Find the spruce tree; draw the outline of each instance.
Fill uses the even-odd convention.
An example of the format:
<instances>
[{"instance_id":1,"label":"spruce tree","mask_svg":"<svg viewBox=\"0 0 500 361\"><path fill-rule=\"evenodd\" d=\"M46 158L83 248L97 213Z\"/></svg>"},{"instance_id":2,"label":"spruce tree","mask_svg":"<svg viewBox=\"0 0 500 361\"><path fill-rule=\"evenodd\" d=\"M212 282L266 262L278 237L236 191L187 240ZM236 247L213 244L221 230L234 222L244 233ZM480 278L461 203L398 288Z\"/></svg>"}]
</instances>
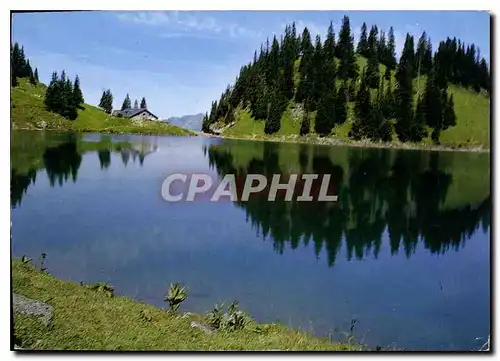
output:
<instances>
[{"instance_id":1,"label":"spruce tree","mask_svg":"<svg viewBox=\"0 0 500 361\"><path fill-rule=\"evenodd\" d=\"M317 97L317 112L315 122L315 130L317 134L324 136L329 135L336 122L336 106L335 98L337 94L335 83L335 62L333 57L324 59L322 68L320 65L317 74L320 75L316 80ZM321 48L321 43L318 35L316 48ZM319 53L317 57L321 57Z\"/></svg>"},{"instance_id":2,"label":"spruce tree","mask_svg":"<svg viewBox=\"0 0 500 361\"><path fill-rule=\"evenodd\" d=\"M378 63L376 52L370 52L366 68L366 71L367 83L370 88L377 88L379 83L379 61Z\"/></svg>"},{"instance_id":3,"label":"spruce tree","mask_svg":"<svg viewBox=\"0 0 500 361\"><path fill-rule=\"evenodd\" d=\"M324 43L324 47L323 48L325 61L329 61L329 60L334 58L335 54L335 36L332 22L330 22L327 33L326 39Z\"/></svg>"},{"instance_id":4,"label":"spruce tree","mask_svg":"<svg viewBox=\"0 0 500 361\"><path fill-rule=\"evenodd\" d=\"M384 31L380 31L380 33L377 46L377 55L379 62L385 65L386 65L386 60L388 51L387 50L387 45L385 33Z\"/></svg>"},{"instance_id":5,"label":"spruce tree","mask_svg":"<svg viewBox=\"0 0 500 361\"><path fill-rule=\"evenodd\" d=\"M313 59L315 50L311 42L310 34L306 26L302 34L302 42L301 46L302 52L302 56L299 68L300 78L296 94L296 101L302 103L306 112L310 112L313 108L312 102L312 98L314 83L314 74L315 72Z\"/></svg>"},{"instance_id":6,"label":"spruce tree","mask_svg":"<svg viewBox=\"0 0 500 361\"><path fill-rule=\"evenodd\" d=\"M381 78L377 93L376 100L375 104L372 104L373 130L371 138L373 140L387 142L391 140L392 136L392 132L391 125L389 119L386 115L385 104L384 80L385 79Z\"/></svg>"},{"instance_id":7,"label":"spruce tree","mask_svg":"<svg viewBox=\"0 0 500 361\"><path fill-rule=\"evenodd\" d=\"M142 109L146 109L147 107L147 105L145 97L144 96L141 100L140 107Z\"/></svg>"},{"instance_id":8,"label":"spruce tree","mask_svg":"<svg viewBox=\"0 0 500 361\"><path fill-rule=\"evenodd\" d=\"M104 105L103 107L105 111L109 114L113 113L112 112L113 106L113 96L110 89L109 88L106 92Z\"/></svg>"},{"instance_id":9,"label":"spruce tree","mask_svg":"<svg viewBox=\"0 0 500 361\"><path fill-rule=\"evenodd\" d=\"M103 91L100 101L98 105L98 107L103 108L104 110L106 99L106 91Z\"/></svg>"},{"instance_id":10,"label":"spruce tree","mask_svg":"<svg viewBox=\"0 0 500 361\"><path fill-rule=\"evenodd\" d=\"M412 138L411 130L414 112L413 111L413 85L412 81L413 67L412 49L413 43L410 36L407 35L403 52L396 73L396 79L397 83L395 93L395 114L396 120L395 129L399 139L402 143L408 141Z\"/></svg>"},{"instance_id":11,"label":"spruce tree","mask_svg":"<svg viewBox=\"0 0 500 361\"><path fill-rule=\"evenodd\" d=\"M121 111L132 108L131 107L131 102L128 92L122 104Z\"/></svg>"},{"instance_id":12,"label":"spruce tree","mask_svg":"<svg viewBox=\"0 0 500 361\"><path fill-rule=\"evenodd\" d=\"M31 72L29 77L29 81L32 85L36 85L37 83L37 82L33 73L34 72Z\"/></svg>"},{"instance_id":13,"label":"spruce tree","mask_svg":"<svg viewBox=\"0 0 500 361\"><path fill-rule=\"evenodd\" d=\"M349 136L356 140L366 137L370 137L372 129L372 123L371 119L372 113L371 97L366 75L365 69L363 69L361 76L360 84L356 95L355 106L354 105L355 118L350 131Z\"/></svg>"},{"instance_id":14,"label":"spruce tree","mask_svg":"<svg viewBox=\"0 0 500 361\"><path fill-rule=\"evenodd\" d=\"M80 106L80 104L84 103L84 100L82 92L80 86L80 81L78 75L76 75L73 86L73 101L76 107L79 108Z\"/></svg>"},{"instance_id":15,"label":"spruce tree","mask_svg":"<svg viewBox=\"0 0 500 361\"><path fill-rule=\"evenodd\" d=\"M24 77L30 78L33 77L33 73L29 60L26 60L25 64L24 65L23 73Z\"/></svg>"},{"instance_id":16,"label":"spruce tree","mask_svg":"<svg viewBox=\"0 0 500 361\"><path fill-rule=\"evenodd\" d=\"M355 78L358 74L358 67L355 56L353 40L351 33L349 19L347 16L344 16L343 21L339 35L339 39L337 43L336 52L339 59L338 76L341 79Z\"/></svg>"},{"instance_id":17,"label":"spruce tree","mask_svg":"<svg viewBox=\"0 0 500 361\"><path fill-rule=\"evenodd\" d=\"M325 81L329 81L334 84L335 78L335 67L333 58L329 61L325 61L324 59L322 43L319 34L316 38L311 70L310 74L307 75L311 78L312 87L310 95L309 93L309 98L311 106L311 110L315 110L317 105L321 98L327 87ZM328 76L323 72L328 71Z\"/></svg>"},{"instance_id":18,"label":"spruce tree","mask_svg":"<svg viewBox=\"0 0 500 361\"><path fill-rule=\"evenodd\" d=\"M407 33L402 54L400 58L399 67L404 65L412 78L416 75L415 63L415 59L414 42L413 36L411 36Z\"/></svg>"},{"instance_id":19,"label":"spruce tree","mask_svg":"<svg viewBox=\"0 0 500 361\"><path fill-rule=\"evenodd\" d=\"M368 57L367 37L367 26L365 22L363 22L361 29L361 33L359 41L357 45L357 53L365 57Z\"/></svg>"},{"instance_id":20,"label":"spruce tree","mask_svg":"<svg viewBox=\"0 0 500 361\"><path fill-rule=\"evenodd\" d=\"M297 55L296 44L296 40L291 27L287 26L285 31L285 35L283 45L281 49L282 56L283 76L283 88L285 95L288 100L292 99L295 90L294 87L294 70L295 60Z\"/></svg>"},{"instance_id":21,"label":"spruce tree","mask_svg":"<svg viewBox=\"0 0 500 361\"><path fill-rule=\"evenodd\" d=\"M201 127L202 132L206 133L210 133L209 124L210 126L209 121L208 112L206 112L202 119L202 129Z\"/></svg>"},{"instance_id":22,"label":"spruce tree","mask_svg":"<svg viewBox=\"0 0 500 361\"><path fill-rule=\"evenodd\" d=\"M139 100L135 99L134 104L134 109L138 109L139 108L138 101Z\"/></svg>"},{"instance_id":23,"label":"spruce tree","mask_svg":"<svg viewBox=\"0 0 500 361\"><path fill-rule=\"evenodd\" d=\"M35 81L38 85L39 82L39 79L38 72L37 68L35 68L34 77Z\"/></svg>"},{"instance_id":24,"label":"spruce tree","mask_svg":"<svg viewBox=\"0 0 500 361\"><path fill-rule=\"evenodd\" d=\"M276 132L280 129L281 123L281 117L284 110L284 104L286 108L286 104L283 98L281 93L279 91L273 90L270 95L270 103L267 118L265 123L264 132L267 134L272 134Z\"/></svg>"},{"instance_id":25,"label":"spruce tree","mask_svg":"<svg viewBox=\"0 0 500 361\"><path fill-rule=\"evenodd\" d=\"M388 38L387 48L386 59L384 64L391 70L395 69L397 64L395 54L395 39L393 27L390 27Z\"/></svg>"}]
</instances>

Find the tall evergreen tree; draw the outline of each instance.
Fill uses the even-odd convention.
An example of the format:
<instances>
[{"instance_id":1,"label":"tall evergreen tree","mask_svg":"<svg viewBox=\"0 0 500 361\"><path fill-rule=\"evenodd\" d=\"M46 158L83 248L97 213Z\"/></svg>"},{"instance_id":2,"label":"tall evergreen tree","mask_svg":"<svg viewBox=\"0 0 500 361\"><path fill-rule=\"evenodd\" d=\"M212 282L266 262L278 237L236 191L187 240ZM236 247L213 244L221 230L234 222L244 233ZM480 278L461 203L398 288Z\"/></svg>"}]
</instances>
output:
<instances>
[{"instance_id":1,"label":"tall evergreen tree","mask_svg":"<svg viewBox=\"0 0 500 361\"><path fill-rule=\"evenodd\" d=\"M84 100L83 95L80 86L80 81L78 75L76 75L73 86L73 101L77 108L78 107L84 102Z\"/></svg>"},{"instance_id":2,"label":"tall evergreen tree","mask_svg":"<svg viewBox=\"0 0 500 361\"><path fill-rule=\"evenodd\" d=\"M98 105L98 107L103 108L104 108L104 106L106 99L106 91L103 91L102 95L100 99L100 101Z\"/></svg>"},{"instance_id":3,"label":"tall evergreen tree","mask_svg":"<svg viewBox=\"0 0 500 361\"><path fill-rule=\"evenodd\" d=\"M361 75L361 80L356 96L355 104L354 109L355 117L351 129L349 136L356 140L366 137L370 137L371 129L371 125L372 107L371 100L370 89L367 82L367 78L366 73L364 68Z\"/></svg>"},{"instance_id":4,"label":"tall evergreen tree","mask_svg":"<svg viewBox=\"0 0 500 361\"><path fill-rule=\"evenodd\" d=\"M141 100L140 107L142 109L146 109L147 107L147 105L145 97L144 96Z\"/></svg>"},{"instance_id":5,"label":"tall evergreen tree","mask_svg":"<svg viewBox=\"0 0 500 361\"><path fill-rule=\"evenodd\" d=\"M395 39L393 27L390 27L389 33L388 36L387 51L386 58L384 63L390 70L394 70L395 69L397 64L395 54Z\"/></svg>"},{"instance_id":6,"label":"tall evergreen tree","mask_svg":"<svg viewBox=\"0 0 500 361\"><path fill-rule=\"evenodd\" d=\"M367 33L367 26L365 22L362 23L360 38L357 45L357 53L365 57L369 56L368 55Z\"/></svg>"},{"instance_id":7,"label":"tall evergreen tree","mask_svg":"<svg viewBox=\"0 0 500 361\"><path fill-rule=\"evenodd\" d=\"M313 109L312 102L313 98L312 98L314 82L314 58L315 49L311 42L310 34L306 26L302 34L302 45L301 43L302 55L301 62L299 67L300 79L296 94L296 101L303 103L305 111L309 112Z\"/></svg>"},{"instance_id":8,"label":"tall evergreen tree","mask_svg":"<svg viewBox=\"0 0 500 361\"><path fill-rule=\"evenodd\" d=\"M379 39L378 40L377 55L379 62L385 65L386 65L386 60L388 56L387 42L386 39L385 33L384 31L380 31Z\"/></svg>"},{"instance_id":9,"label":"tall evergreen tree","mask_svg":"<svg viewBox=\"0 0 500 361\"><path fill-rule=\"evenodd\" d=\"M131 108L131 101L128 93L127 93L125 98L122 104L121 110L123 111Z\"/></svg>"},{"instance_id":10,"label":"tall evergreen tree","mask_svg":"<svg viewBox=\"0 0 500 361\"><path fill-rule=\"evenodd\" d=\"M326 57L323 60L323 64L319 63L319 68L316 67L317 71L317 78L315 81L316 86L317 112L315 122L315 130L317 134L324 136L329 134L336 123L336 95L337 95L335 83L335 61L333 57ZM316 54L315 58L323 59L322 58L320 50L321 48L321 43L318 35L317 39L315 53Z\"/></svg>"},{"instance_id":11,"label":"tall evergreen tree","mask_svg":"<svg viewBox=\"0 0 500 361\"><path fill-rule=\"evenodd\" d=\"M265 123L264 132L267 134L272 134L280 130L281 122L281 117L286 106L286 102L282 95L279 91L273 90L270 95L270 104L267 118Z\"/></svg>"},{"instance_id":12,"label":"tall evergreen tree","mask_svg":"<svg viewBox=\"0 0 500 361\"><path fill-rule=\"evenodd\" d=\"M39 77L37 68L35 68L34 75L35 82L38 84L39 82Z\"/></svg>"},{"instance_id":13,"label":"tall evergreen tree","mask_svg":"<svg viewBox=\"0 0 500 361\"><path fill-rule=\"evenodd\" d=\"M137 109L139 108L138 100L136 98L134 102L134 107L132 108Z\"/></svg>"},{"instance_id":14,"label":"tall evergreen tree","mask_svg":"<svg viewBox=\"0 0 500 361\"><path fill-rule=\"evenodd\" d=\"M353 40L351 33L349 18L346 16L344 16L340 32L339 33L339 38L336 49L337 56L340 60L339 62L338 75L340 79L344 79L353 78L357 77L359 71L355 56Z\"/></svg>"},{"instance_id":15,"label":"tall evergreen tree","mask_svg":"<svg viewBox=\"0 0 500 361\"><path fill-rule=\"evenodd\" d=\"M395 93L395 114L396 120L395 129L400 141L404 142L409 141L412 137L411 131L414 112L413 111L413 85L412 81L413 73L413 42L411 37L407 35L403 51L396 73L396 79L397 83Z\"/></svg>"},{"instance_id":16,"label":"tall evergreen tree","mask_svg":"<svg viewBox=\"0 0 500 361\"><path fill-rule=\"evenodd\" d=\"M379 84L379 63L378 50L379 46L377 37L378 31L377 26L372 26L368 39L367 46L367 53L368 59L366 71L366 79L367 83L370 88L377 88Z\"/></svg>"},{"instance_id":17,"label":"tall evergreen tree","mask_svg":"<svg viewBox=\"0 0 500 361\"><path fill-rule=\"evenodd\" d=\"M334 58L335 54L335 36L332 22L330 22L328 29L326 38L323 49L324 53L325 61L329 61L329 60Z\"/></svg>"}]
</instances>

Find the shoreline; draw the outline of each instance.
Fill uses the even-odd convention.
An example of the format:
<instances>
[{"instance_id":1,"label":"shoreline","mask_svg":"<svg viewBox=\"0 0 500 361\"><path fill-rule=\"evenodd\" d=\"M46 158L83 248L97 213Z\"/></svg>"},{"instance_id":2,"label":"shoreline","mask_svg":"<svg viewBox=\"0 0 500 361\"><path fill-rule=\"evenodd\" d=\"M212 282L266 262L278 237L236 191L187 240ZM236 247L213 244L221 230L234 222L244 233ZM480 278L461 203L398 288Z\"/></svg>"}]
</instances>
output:
<instances>
[{"instance_id":1,"label":"shoreline","mask_svg":"<svg viewBox=\"0 0 500 361\"><path fill-rule=\"evenodd\" d=\"M12 349L31 350L53 350L138 351L220 351L225 350L244 351L362 351L367 349L348 340L344 341L319 337L275 323L263 324L252 320L242 330L216 329L210 325L207 315L191 313L169 313L166 308L161 308L125 296L106 293L90 286L63 280L18 259L13 259L11 263L12 283L11 296L14 300L13 329ZM162 288L158 293L165 293Z\"/></svg>"},{"instance_id":2,"label":"shoreline","mask_svg":"<svg viewBox=\"0 0 500 361\"><path fill-rule=\"evenodd\" d=\"M333 138L307 137L298 135L277 137L245 136L236 136L198 132L198 135L210 138L214 138L236 140L261 141L265 141L281 143L310 144L315 145L334 146L357 147L385 149L410 150L443 151L470 152L475 153L491 153L491 148L485 148L481 146L468 147L464 146L454 146L436 145L432 144L426 145L411 143L396 143L392 142L388 143L378 143L367 140L365 141L351 141L347 142L339 139Z\"/></svg>"}]
</instances>

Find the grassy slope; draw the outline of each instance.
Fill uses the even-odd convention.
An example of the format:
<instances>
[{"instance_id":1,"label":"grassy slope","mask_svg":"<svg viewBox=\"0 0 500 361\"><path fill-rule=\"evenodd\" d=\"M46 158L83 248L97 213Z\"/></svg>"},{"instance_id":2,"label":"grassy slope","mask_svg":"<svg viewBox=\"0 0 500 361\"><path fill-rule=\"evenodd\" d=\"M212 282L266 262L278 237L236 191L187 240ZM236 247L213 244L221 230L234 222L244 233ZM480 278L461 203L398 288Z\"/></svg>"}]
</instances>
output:
<instances>
[{"instance_id":1,"label":"grassy slope","mask_svg":"<svg viewBox=\"0 0 500 361\"><path fill-rule=\"evenodd\" d=\"M147 134L195 135L193 132L168 124L161 122L145 121L141 123L136 123L126 119L114 117L109 115L100 109L91 105L85 104L83 109L78 110L78 116L76 120L72 121L66 119L59 115L46 110L43 103L46 86L42 84L33 87L26 79L19 79L19 86L11 89L11 122L13 130L20 129L36 129L61 130L59 131L70 130L84 132L134 133Z\"/></svg>"},{"instance_id":2,"label":"grassy slope","mask_svg":"<svg viewBox=\"0 0 500 361\"><path fill-rule=\"evenodd\" d=\"M490 98L485 94L477 94L471 91L455 86L450 86L450 92L454 95L455 109L457 117L457 125L442 132L440 139L442 145L451 147L462 146L481 146L485 148L490 148ZM236 125L225 131L224 135L236 137L247 137L261 139L267 139L279 137L286 138L298 137L300 128L300 121L292 118L289 111L285 112L282 117L280 131L274 135L269 136L264 133L264 121L259 120L255 121L247 110L239 110ZM337 126L332 131L332 136L342 141L349 141L348 135L353 117L353 104L349 103L348 122ZM422 75L419 79L415 79L415 100L418 90L421 94L425 90L426 77ZM358 55L358 63L361 70L366 64L366 59ZM311 132L314 132L314 113L311 122ZM422 141L423 144L431 144L431 139L427 138ZM380 74L384 74L385 66L380 64ZM296 72L295 81L299 80ZM392 83L395 84L394 73Z\"/></svg>"},{"instance_id":3,"label":"grassy slope","mask_svg":"<svg viewBox=\"0 0 500 361\"><path fill-rule=\"evenodd\" d=\"M325 339L315 338L307 334L291 330L276 324L255 326L260 331L246 330L224 333L206 334L200 330L190 326L191 320L201 318L195 315L187 317L174 316L161 309L123 297L108 298L104 294L93 291L74 283L62 281L40 271L15 259L12 263L12 291L27 297L49 303L53 308L53 316L52 327L47 328L35 318L16 314L14 320L14 333L21 347L26 348L52 350L60 349L79 350L327 350L336 351L353 349L353 347L342 343L334 344ZM140 317L142 311L152 318L148 321Z\"/></svg>"}]
</instances>

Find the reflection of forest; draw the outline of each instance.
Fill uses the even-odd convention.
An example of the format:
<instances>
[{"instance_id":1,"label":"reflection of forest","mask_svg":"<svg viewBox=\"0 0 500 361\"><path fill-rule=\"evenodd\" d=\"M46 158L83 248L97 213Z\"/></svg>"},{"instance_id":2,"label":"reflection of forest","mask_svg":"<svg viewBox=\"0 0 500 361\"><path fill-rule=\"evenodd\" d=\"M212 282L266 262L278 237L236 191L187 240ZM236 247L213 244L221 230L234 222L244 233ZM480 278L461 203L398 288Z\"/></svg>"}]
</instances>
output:
<instances>
[{"instance_id":1,"label":"reflection of forest","mask_svg":"<svg viewBox=\"0 0 500 361\"><path fill-rule=\"evenodd\" d=\"M282 253L287 242L292 249L297 248L301 241L306 245L312 240L317 256L325 246L329 265L333 265L344 238L348 259L355 257L360 259L371 252L377 258L381 247L382 235L387 229L392 255L402 248L408 257L413 254L419 240L431 253L444 253L450 249L458 249L481 226L486 232L490 225L491 202L489 184L489 158L480 158L483 169L475 169L475 174L463 174L463 168L473 162L479 167L475 157L470 162L466 153L405 151L393 151L377 149L318 147L306 145L288 145L276 143L253 143L252 148L231 142L224 142L205 149L210 165L216 168L221 176L233 172L238 180L251 173L270 174L311 173L332 175L332 182L339 196L338 202L285 202L281 197L275 202L268 202L266 197L250 197L249 202L236 202L237 206L245 209L248 219L264 237L271 236L277 252ZM475 199L463 194L470 188ZM453 184L455 172L458 184Z\"/></svg>"},{"instance_id":2,"label":"reflection of forest","mask_svg":"<svg viewBox=\"0 0 500 361\"><path fill-rule=\"evenodd\" d=\"M137 144L126 142L112 142L108 136L102 136L100 141L84 141L80 135L70 133L49 135L39 132L14 132L11 139L11 206L14 208L20 205L23 196L30 185L35 183L37 174L40 169L44 167L52 187L57 183L61 186L70 179L76 183L79 168L82 160L82 155L88 152L97 152L101 170L109 167L111 163L111 153L120 154L124 167L128 164L130 158L135 163L136 159L142 167L146 156L156 151L158 147L144 142Z\"/></svg>"}]
</instances>

